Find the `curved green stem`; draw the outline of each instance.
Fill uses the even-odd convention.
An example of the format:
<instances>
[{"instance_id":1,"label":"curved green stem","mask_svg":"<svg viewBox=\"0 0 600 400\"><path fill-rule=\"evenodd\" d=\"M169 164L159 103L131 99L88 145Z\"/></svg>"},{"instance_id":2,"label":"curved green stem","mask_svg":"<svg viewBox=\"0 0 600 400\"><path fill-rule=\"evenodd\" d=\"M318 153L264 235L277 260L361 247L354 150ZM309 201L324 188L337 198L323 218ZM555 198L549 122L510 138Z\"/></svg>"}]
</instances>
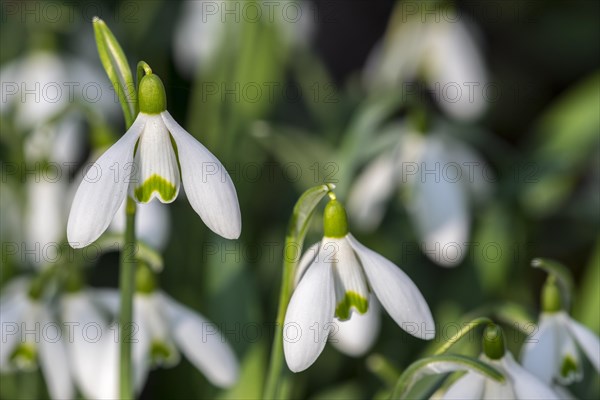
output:
<instances>
[{"instance_id":1,"label":"curved green stem","mask_svg":"<svg viewBox=\"0 0 600 400\"><path fill-rule=\"evenodd\" d=\"M289 223L287 235L285 240L282 281L279 299L279 303L268 374L264 392L263 399L280 399L288 397L282 392L291 389L286 377L282 377L283 371L283 332L286 310L292 294L293 288L294 276L302 247L308 224L315 208L324 196L336 187L332 184L324 184L312 188L303 193L295 206Z\"/></svg>"},{"instance_id":2,"label":"curved green stem","mask_svg":"<svg viewBox=\"0 0 600 400\"><path fill-rule=\"evenodd\" d=\"M283 328L286 310L291 297L296 266L296 256L290 253L296 248L296 243L293 237L286 236L284 252L284 261L282 283L279 299L279 304L272 348L269 372L268 373L266 386L263 399L273 399L281 397L278 395L279 379L281 376L283 364Z\"/></svg>"},{"instance_id":3,"label":"curved green stem","mask_svg":"<svg viewBox=\"0 0 600 400\"><path fill-rule=\"evenodd\" d=\"M120 282L120 292L121 296L120 309L120 368L119 373L120 383L119 394L121 399L133 399L134 397L132 380L133 376L132 369L131 344L133 341L133 297L135 289L136 255L135 223L136 209L136 205L133 199L128 196L126 208L126 225L124 245L121 255Z\"/></svg>"}]
</instances>

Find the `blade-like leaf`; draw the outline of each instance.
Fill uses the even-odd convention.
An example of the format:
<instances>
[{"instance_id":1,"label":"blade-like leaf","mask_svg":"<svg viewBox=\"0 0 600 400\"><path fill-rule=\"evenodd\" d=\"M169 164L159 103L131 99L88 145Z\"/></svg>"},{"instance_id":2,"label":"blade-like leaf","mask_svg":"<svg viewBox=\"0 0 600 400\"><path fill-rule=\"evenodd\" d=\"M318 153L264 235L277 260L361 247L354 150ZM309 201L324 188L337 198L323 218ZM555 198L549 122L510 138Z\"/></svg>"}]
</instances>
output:
<instances>
[{"instance_id":1,"label":"blade-like leaf","mask_svg":"<svg viewBox=\"0 0 600 400\"><path fill-rule=\"evenodd\" d=\"M504 382L504 376L494 368L487 364L479 360L461 355L437 355L435 356L427 357L419 360L410 365L399 378L391 398L394 399L402 399L415 383L425 376L435 374L439 374L458 371L468 371L477 373L499 382Z\"/></svg>"},{"instance_id":2,"label":"blade-like leaf","mask_svg":"<svg viewBox=\"0 0 600 400\"><path fill-rule=\"evenodd\" d=\"M103 66L116 92L123 110L127 129L132 125L137 112L137 97L136 88L132 73L124 53L117 40L104 21L94 16L93 24L98 52Z\"/></svg>"},{"instance_id":3,"label":"blade-like leaf","mask_svg":"<svg viewBox=\"0 0 600 400\"><path fill-rule=\"evenodd\" d=\"M491 319L484 317L480 317L482 318L477 318L464 325L457 334L449 338L449 340L437 349L434 353L435 355L439 355L444 353L454 344L478 326L492 323Z\"/></svg>"}]
</instances>

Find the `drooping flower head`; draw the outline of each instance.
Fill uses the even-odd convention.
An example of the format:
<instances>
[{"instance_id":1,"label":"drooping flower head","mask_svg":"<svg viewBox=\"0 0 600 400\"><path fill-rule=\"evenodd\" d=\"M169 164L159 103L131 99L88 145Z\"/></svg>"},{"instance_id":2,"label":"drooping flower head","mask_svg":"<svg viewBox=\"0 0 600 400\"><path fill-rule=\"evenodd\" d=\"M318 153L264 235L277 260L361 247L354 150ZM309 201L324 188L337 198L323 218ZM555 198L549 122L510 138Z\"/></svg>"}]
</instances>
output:
<instances>
[{"instance_id":1,"label":"drooping flower head","mask_svg":"<svg viewBox=\"0 0 600 400\"><path fill-rule=\"evenodd\" d=\"M542 294L542 310L538 328L525 344L522 350L522 356L523 366L547 384L555 384L568 385L583 378L583 367L579 347L584 352L596 370L600 373L600 338L589 329L571 318L563 308L559 289L555 282L554 277L550 276L545 284Z\"/></svg>"},{"instance_id":2,"label":"drooping flower head","mask_svg":"<svg viewBox=\"0 0 600 400\"><path fill-rule=\"evenodd\" d=\"M322 351L328 338L335 319L342 321L347 320L355 313L366 314L371 304L369 298L372 293L399 326L412 335L424 339L432 339L436 333L431 313L424 298L409 277L390 261L359 243L348 231L347 216L344 208L338 200L332 199L326 206L324 217L324 237L310 262L301 263L298 273L299 281L290 301L285 318L284 331L284 351L287 364L292 371L297 372L304 370L314 363Z\"/></svg>"},{"instance_id":3,"label":"drooping flower head","mask_svg":"<svg viewBox=\"0 0 600 400\"><path fill-rule=\"evenodd\" d=\"M492 324L485 329L483 337L483 353L479 358L501 372L505 378L504 382L498 382L471 371L453 383L443 395L443 399L538 399L542 400L558 399L559 397L552 389L516 362L510 352L505 350L504 338L500 327Z\"/></svg>"},{"instance_id":4,"label":"drooping flower head","mask_svg":"<svg viewBox=\"0 0 600 400\"><path fill-rule=\"evenodd\" d=\"M212 231L230 240L239 237L241 230L241 216L235 188L227 171L215 156L180 126L166 110L166 96L163 84L159 77L151 73L141 78L139 90L139 113L129 130L90 167L74 198L67 226L67 236L70 244L75 248L87 246L98 238L106 229L128 194L138 203L147 203L156 198L163 203L170 203L176 199L182 182L191 206Z\"/></svg>"}]
</instances>

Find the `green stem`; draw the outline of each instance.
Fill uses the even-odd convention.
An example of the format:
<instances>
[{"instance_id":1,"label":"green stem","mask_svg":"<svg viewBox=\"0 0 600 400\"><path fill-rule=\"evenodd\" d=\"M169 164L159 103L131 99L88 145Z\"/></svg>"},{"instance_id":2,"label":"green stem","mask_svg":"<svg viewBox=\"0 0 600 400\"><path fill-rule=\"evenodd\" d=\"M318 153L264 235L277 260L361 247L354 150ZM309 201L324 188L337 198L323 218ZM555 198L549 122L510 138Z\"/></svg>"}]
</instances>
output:
<instances>
[{"instance_id":1,"label":"green stem","mask_svg":"<svg viewBox=\"0 0 600 400\"><path fill-rule=\"evenodd\" d=\"M283 273L282 282L279 299L279 304L274 335L274 340L272 346L270 366L267 378L266 387L263 398L270 399L280 398L277 395L279 384L279 377L281 376L283 363L283 333L284 321L287 307L291 297L296 266L298 257L297 254L291 254L294 250L299 248L294 238L290 236L286 236L284 252Z\"/></svg>"},{"instance_id":2,"label":"green stem","mask_svg":"<svg viewBox=\"0 0 600 400\"><path fill-rule=\"evenodd\" d=\"M324 196L336 187L332 184L323 184L309 189L303 193L295 205L290 219L285 241L283 267L283 272L278 311L271 353L271 357L263 399L285 399L290 390L289 374L282 378L283 368L283 333L286 310L292 295L294 278L296 268L302 248L309 222L314 212L315 208Z\"/></svg>"},{"instance_id":3,"label":"green stem","mask_svg":"<svg viewBox=\"0 0 600 400\"><path fill-rule=\"evenodd\" d=\"M136 209L136 204L132 198L128 197L126 208L126 221L125 238L121 255L120 282L121 301L120 304L120 368L119 372L120 384L120 399L134 399L132 380L133 375L132 370L131 346L133 339L133 298L135 287L136 257L135 221Z\"/></svg>"}]
</instances>

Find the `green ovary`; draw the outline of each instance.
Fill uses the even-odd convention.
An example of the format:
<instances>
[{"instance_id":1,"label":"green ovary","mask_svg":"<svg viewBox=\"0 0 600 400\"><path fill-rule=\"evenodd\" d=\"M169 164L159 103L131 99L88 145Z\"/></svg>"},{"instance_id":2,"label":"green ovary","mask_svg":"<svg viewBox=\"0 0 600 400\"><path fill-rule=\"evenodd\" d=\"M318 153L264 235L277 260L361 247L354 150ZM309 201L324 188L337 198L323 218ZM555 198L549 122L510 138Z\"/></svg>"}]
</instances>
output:
<instances>
[{"instance_id":1,"label":"green ovary","mask_svg":"<svg viewBox=\"0 0 600 400\"><path fill-rule=\"evenodd\" d=\"M168 181L164 178L153 173L141 186L136 187L134 191L136 199L140 202L147 203L150 199L154 191L158 193L163 201L168 202L172 201L175 197L177 192L176 186Z\"/></svg>"},{"instance_id":2,"label":"green ovary","mask_svg":"<svg viewBox=\"0 0 600 400\"><path fill-rule=\"evenodd\" d=\"M367 313L368 307L368 300L357 293L352 291L345 292L344 298L338 303L336 307L335 314L340 320L346 320L350 318L351 307L353 307L361 314Z\"/></svg>"}]
</instances>

